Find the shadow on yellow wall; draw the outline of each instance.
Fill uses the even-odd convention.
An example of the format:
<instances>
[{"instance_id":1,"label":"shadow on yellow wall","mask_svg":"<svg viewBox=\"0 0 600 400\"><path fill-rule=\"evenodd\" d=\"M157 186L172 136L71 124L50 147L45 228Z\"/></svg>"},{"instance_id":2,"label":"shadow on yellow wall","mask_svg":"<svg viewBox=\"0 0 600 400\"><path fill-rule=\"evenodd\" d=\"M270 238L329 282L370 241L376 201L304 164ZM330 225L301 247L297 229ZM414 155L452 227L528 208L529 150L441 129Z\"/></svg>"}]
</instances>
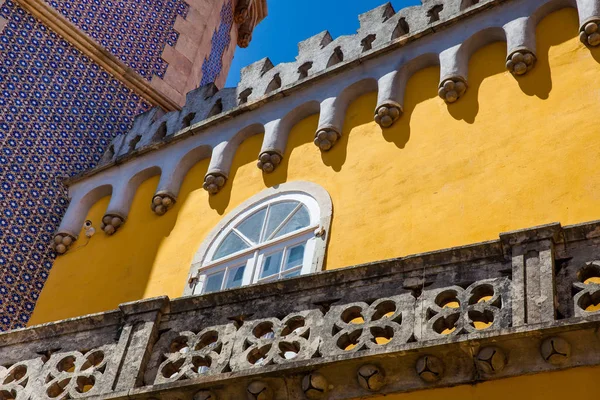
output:
<instances>
[{"instance_id":1,"label":"shadow on yellow wall","mask_svg":"<svg viewBox=\"0 0 600 400\"><path fill-rule=\"evenodd\" d=\"M600 83L600 49L588 50L577 40L577 13L572 10L562 10L547 17L538 27L538 64L526 76L516 79L504 70L505 43L494 43L479 50L470 60L469 91L455 104L448 106L437 97L438 67L418 71L408 83L404 114L393 128L383 131L373 121L376 93L361 96L349 106L342 138L330 152L321 154L312 142L319 116L308 117L292 129L282 165L273 173L265 176L255 165L264 136L258 134L246 140L236 152L228 183L218 195L210 197L201 187L209 160L202 161L188 173L175 207L160 218L150 211L150 202L159 178L155 177L143 183L137 192L128 219L118 233L108 238L100 231L87 244L83 235L69 253L57 259L32 317L33 324L115 308L119 303L165 294L175 298L181 295L194 253L222 216L262 189L288 181L303 180L319 183L330 193L335 208L325 267L329 269L497 238L500 232L557 221L567 225L600 218L600 169L597 102ZM105 198L94 206L87 217L98 227L109 200Z\"/></svg>"}]
</instances>

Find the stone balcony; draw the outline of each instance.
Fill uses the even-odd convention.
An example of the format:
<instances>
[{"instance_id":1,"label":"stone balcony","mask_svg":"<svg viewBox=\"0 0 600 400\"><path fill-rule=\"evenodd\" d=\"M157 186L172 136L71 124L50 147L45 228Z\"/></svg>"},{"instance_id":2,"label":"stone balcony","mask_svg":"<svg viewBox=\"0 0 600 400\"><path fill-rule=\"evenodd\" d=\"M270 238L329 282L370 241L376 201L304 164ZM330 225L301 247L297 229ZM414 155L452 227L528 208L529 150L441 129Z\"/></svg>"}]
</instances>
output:
<instances>
[{"instance_id":1,"label":"stone balcony","mask_svg":"<svg viewBox=\"0 0 600 400\"><path fill-rule=\"evenodd\" d=\"M600 363L600 221L566 227L554 224L503 234L498 240L412 256L205 295L171 300L165 297L124 304L116 310L0 334L0 400L47 399L176 399L180 400L235 399L346 399L469 383Z\"/></svg>"}]
</instances>

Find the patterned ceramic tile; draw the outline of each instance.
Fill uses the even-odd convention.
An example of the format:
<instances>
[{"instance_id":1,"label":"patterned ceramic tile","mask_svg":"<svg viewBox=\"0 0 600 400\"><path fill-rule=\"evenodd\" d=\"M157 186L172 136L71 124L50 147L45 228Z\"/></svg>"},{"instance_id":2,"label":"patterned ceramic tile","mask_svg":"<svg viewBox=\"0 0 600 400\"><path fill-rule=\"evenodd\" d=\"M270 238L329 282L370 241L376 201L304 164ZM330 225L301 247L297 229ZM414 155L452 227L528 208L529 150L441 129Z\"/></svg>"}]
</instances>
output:
<instances>
[{"instance_id":1,"label":"patterned ceramic tile","mask_svg":"<svg viewBox=\"0 0 600 400\"><path fill-rule=\"evenodd\" d=\"M221 12L221 20L219 28L213 34L211 42L211 53L204 61L202 67L203 76L201 81L201 85L206 85L204 84L215 82L221 72L223 65L222 61L223 55L227 49L231 41L231 35L230 35L233 23L233 15L234 13L232 1L228 1L223 6Z\"/></svg>"},{"instance_id":2,"label":"patterned ceramic tile","mask_svg":"<svg viewBox=\"0 0 600 400\"><path fill-rule=\"evenodd\" d=\"M186 17L189 7L183 0L126 0L120 1L108 0L46 0L49 4L61 13L71 22L91 37L127 65L149 80L155 75L163 77L168 65L161 57L165 44L174 46L179 34L172 29L177 15Z\"/></svg>"},{"instance_id":3,"label":"patterned ceramic tile","mask_svg":"<svg viewBox=\"0 0 600 400\"><path fill-rule=\"evenodd\" d=\"M127 132L135 115L148 109L148 105L138 96L15 4L14 0L8 0L0 9L0 16L9 22L0 35L0 331L25 326L50 270L55 256L50 250L49 245L53 233L57 228L68 203L65 189L60 183L62 179L94 166L114 136ZM131 2L139 18L149 24L149 16L164 12L144 2L140 3ZM121 3L89 1L85 9L96 7L99 11L95 24L86 22L95 31L99 18L111 22L115 19L102 17L105 3L111 11ZM139 30L131 41L136 45L123 47L135 52L148 45L140 36L154 37L145 33L145 27ZM106 36L115 38L119 35L108 22L97 32L111 32ZM84 2L66 2L74 9ZM127 13L114 13L125 20ZM146 17L140 16L147 7Z\"/></svg>"}]
</instances>

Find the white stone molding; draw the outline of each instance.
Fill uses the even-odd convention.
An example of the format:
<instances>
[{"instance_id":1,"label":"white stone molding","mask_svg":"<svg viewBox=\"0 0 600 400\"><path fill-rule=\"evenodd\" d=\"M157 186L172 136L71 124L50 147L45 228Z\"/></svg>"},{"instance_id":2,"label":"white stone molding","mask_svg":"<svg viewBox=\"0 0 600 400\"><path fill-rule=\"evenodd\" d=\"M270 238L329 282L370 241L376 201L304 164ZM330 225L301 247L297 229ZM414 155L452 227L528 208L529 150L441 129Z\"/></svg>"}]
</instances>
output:
<instances>
[{"instance_id":1,"label":"white stone molding","mask_svg":"<svg viewBox=\"0 0 600 400\"><path fill-rule=\"evenodd\" d=\"M332 201L327 191L321 186L311 182L303 181L292 181L266 189L245 201L221 219L220 221L204 240L195 255L188 276L188 284L186 284L184 291L184 295L189 295L193 294L200 268L206 261L209 251L220 235L240 214L258 204L271 198L287 194L298 193L312 197L316 202L318 206L318 226L317 230L319 233L316 239L314 254L311 263L311 272L322 271L332 218L333 208Z\"/></svg>"},{"instance_id":2,"label":"white stone molding","mask_svg":"<svg viewBox=\"0 0 600 400\"><path fill-rule=\"evenodd\" d=\"M69 221L70 229L79 228L88 209L75 204L87 193L98 187L115 186L117 181L127 182L139 172L155 166L163 171L157 199L150 199L162 214L172 205L185 174L194 162L210 157L210 166L205 179L205 189L216 195L227 183L233 158L240 144L251 135L265 133L259 161L265 172L274 169L285 153L289 132L300 119L319 111L319 123L315 141L322 150L330 150L341 135L348 105L360 95L374 90L378 95L377 120L384 127L401 117L406 82L416 71L440 63L440 94L447 102L456 101L467 89L469 58L482 46L497 41L507 41L507 65L516 76L524 68L519 63L524 61L526 71L535 61L535 27L549 13L565 7L578 7L581 27L590 31L586 24L595 20L600 4L600 0L491 0L473 4L447 0L439 14L440 20L422 26L423 10L436 8L428 1L424 6L405 9L394 15L388 4L361 16L359 34L333 40L326 31L299 44L300 54L296 62L274 66L267 58L245 68L239 87L218 91L214 85L207 85L188 93L186 106L179 112L163 113L155 109L138 117L129 133L114 140L101 165L81 176L67 180L72 200L65 219L81 221L74 225ZM281 81L281 86L264 96L265 90L277 72ZM402 17L409 26L409 34L390 40L396 28L406 28L401 22ZM371 43L373 49L362 52L366 33L377 35ZM337 64L327 67L333 54L338 52L344 59ZM298 78L299 71L305 71L306 77ZM311 69L302 68L309 61ZM431 35L433 27L439 28Z\"/></svg>"}]
</instances>

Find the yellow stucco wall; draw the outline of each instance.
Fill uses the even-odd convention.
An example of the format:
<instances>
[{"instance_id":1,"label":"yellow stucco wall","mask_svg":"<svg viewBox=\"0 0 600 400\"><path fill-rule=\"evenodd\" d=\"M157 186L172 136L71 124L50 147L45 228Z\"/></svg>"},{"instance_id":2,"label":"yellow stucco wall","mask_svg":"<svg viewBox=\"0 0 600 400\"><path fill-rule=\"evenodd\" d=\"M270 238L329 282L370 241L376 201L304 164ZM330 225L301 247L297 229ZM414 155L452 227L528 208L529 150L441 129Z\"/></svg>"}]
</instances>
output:
<instances>
[{"instance_id":1,"label":"yellow stucco wall","mask_svg":"<svg viewBox=\"0 0 600 400\"><path fill-rule=\"evenodd\" d=\"M541 400L570 398L575 399L597 399L600 388L600 381L596 378L600 372L600 367L587 367L567 370L563 371L511 378L487 382L475 385L463 385L455 387L412 392L404 394L389 395L380 397L373 397L373 400L383 399L388 400L430 400L449 399L472 400Z\"/></svg>"},{"instance_id":2,"label":"yellow stucco wall","mask_svg":"<svg viewBox=\"0 0 600 400\"><path fill-rule=\"evenodd\" d=\"M383 131L372 120L377 94L362 95L349 108L341 141L328 153L322 155L312 142L318 116L307 118L293 128L283 164L271 175L263 176L255 165L262 141L262 134L246 140L236 154L229 181L222 192L211 198L201 187L209 160L197 164L186 177L176 206L161 218L152 213L149 205L159 178L147 180L139 187L127 222L112 238L98 232L87 244L83 235L67 254L57 259L29 324L35 324L115 308L119 303L165 294L171 297L181 296L194 252L224 214L265 188L285 181L304 180L320 183L332 196L334 214L326 263L329 269L493 239L501 232L557 221L565 225L600 219L600 112L600 49L588 50L579 41L576 11L564 9L546 18L538 27L538 64L527 76L517 79L504 70L505 43L495 43L480 50L471 58L468 93L450 107L437 97L438 67L419 71L408 83L404 114L393 128ZM95 205L88 216L97 227L108 203L108 197Z\"/></svg>"}]
</instances>

